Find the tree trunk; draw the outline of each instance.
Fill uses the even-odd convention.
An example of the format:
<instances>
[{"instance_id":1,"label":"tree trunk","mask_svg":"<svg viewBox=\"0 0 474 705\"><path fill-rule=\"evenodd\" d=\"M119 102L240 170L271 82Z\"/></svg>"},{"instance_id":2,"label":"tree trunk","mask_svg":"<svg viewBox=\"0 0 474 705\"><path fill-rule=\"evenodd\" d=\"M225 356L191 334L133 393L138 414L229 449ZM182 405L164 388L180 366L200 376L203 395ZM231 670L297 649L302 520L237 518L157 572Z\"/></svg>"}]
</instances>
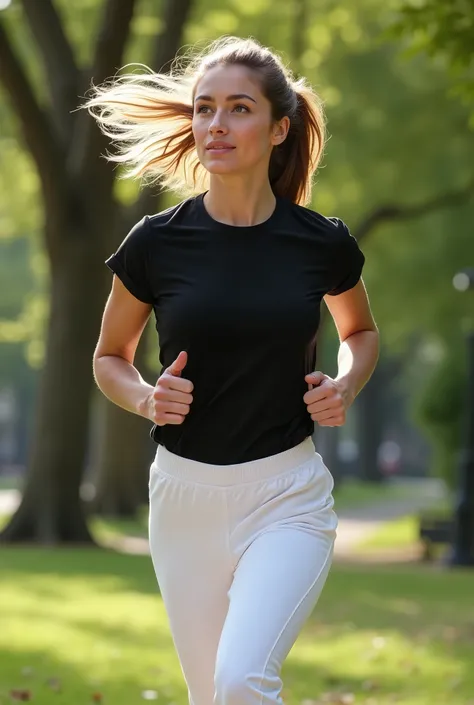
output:
<instances>
[{"instance_id":1,"label":"tree trunk","mask_svg":"<svg viewBox=\"0 0 474 705\"><path fill-rule=\"evenodd\" d=\"M93 543L83 514L79 492L87 443L89 402L92 385L92 353L98 334L105 290L105 274L100 256L90 256L91 241L78 226L75 220L65 226L70 235L64 245L52 272L50 312L45 363L41 376L29 462L29 475L21 505L0 537L5 542L34 542L44 544L57 544L62 542Z\"/></svg>"},{"instance_id":2,"label":"tree trunk","mask_svg":"<svg viewBox=\"0 0 474 705\"><path fill-rule=\"evenodd\" d=\"M124 410L102 397L99 401L98 413L100 433L93 465L98 469L95 496L92 506L92 512L107 516L134 517L140 505L146 503L149 467L152 461L155 448L155 444L149 436L151 422ZM146 371L147 337L145 330L140 341L134 363L144 378L151 382L151 375Z\"/></svg>"},{"instance_id":3,"label":"tree trunk","mask_svg":"<svg viewBox=\"0 0 474 705\"><path fill-rule=\"evenodd\" d=\"M371 482L382 482L385 478L380 470L378 460L378 451L383 438L383 432L385 424L384 404L388 382L386 371L383 361L379 360L378 364L371 378L357 399L357 421L359 448L359 466L361 479Z\"/></svg>"},{"instance_id":4,"label":"tree trunk","mask_svg":"<svg viewBox=\"0 0 474 705\"><path fill-rule=\"evenodd\" d=\"M95 461L97 484L92 510L106 515L133 516L139 505L147 501L148 493L148 478L149 466L157 446L149 437L150 423L134 414L126 412L103 399L99 406L100 427L103 434L98 445ZM162 17L164 28L161 35L157 37L151 64L152 68L157 71L165 71L174 58L182 42L183 30L190 12L192 4L192 0L170 0L163 8ZM129 208L126 215L129 228L146 213L157 212L161 207L161 192L155 188L146 188L141 194L136 203ZM153 383L153 373L147 369L146 361L148 336L147 329L142 335L137 351L134 364L148 382Z\"/></svg>"},{"instance_id":5,"label":"tree trunk","mask_svg":"<svg viewBox=\"0 0 474 705\"><path fill-rule=\"evenodd\" d=\"M145 493L140 485L146 484L145 469L149 467L152 459L151 439L147 440L150 424L144 419L113 405L111 409L101 415L104 425L98 450L97 462L101 470L97 483L96 494L92 508L92 512L107 516L134 517L138 508L142 504Z\"/></svg>"},{"instance_id":6,"label":"tree trunk","mask_svg":"<svg viewBox=\"0 0 474 705\"><path fill-rule=\"evenodd\" d=\"M330 471L334 479L335 486L339 484L342 475L341 468L341 463L338 454L340 431L338 427L320 427L316 425L315 433L313 437L316 449L321 455L325 464Z\"/></svg>"},{"instance_id":7,"label":"tree trunk","mask_svg":"<svg viewBox=\"0 0 474 705\"><path fill-rule=\"evenodd\" d=\"M121 65L137 0L105 0L101 4L101 18L90 61L90 71L84 72L76 65L72 48L60 16L51 0L23 0L25 15L39 50L38 58L43 64L49 98L40 103L10 39L10 35L0 16L0 78L10 97L21 127L23 139L35 163L40 180L46 223L44 240L51 265L51 299L45 365L41 378L26 487L21 505L0 538L4 541L33 541L50 544L65 542L92 542L81 504L80 487L88 445L89 413L92 385L92 354L98 337L107 281L104 260L109 253L110 234L115 232L119 209L113 197L115 171L100 157L109 148L109 139L100 131L86 111L72 111L79 101L78 85L86 89L91 77L96 85L110 78ZM168 19L173 20L173 13L188 6L191 0L165 0L162 10Z\"/></svg>"}]
</instances>

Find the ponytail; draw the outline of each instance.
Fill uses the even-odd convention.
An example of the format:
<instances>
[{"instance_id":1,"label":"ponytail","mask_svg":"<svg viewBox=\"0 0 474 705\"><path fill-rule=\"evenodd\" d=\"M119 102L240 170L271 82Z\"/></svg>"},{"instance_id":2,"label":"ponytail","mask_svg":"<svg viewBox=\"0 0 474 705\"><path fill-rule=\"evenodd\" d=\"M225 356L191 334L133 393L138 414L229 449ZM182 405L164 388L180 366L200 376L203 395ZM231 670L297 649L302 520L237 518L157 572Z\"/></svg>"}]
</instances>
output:
<instances>
[{"instance_id":1,"label":"ponytail","mask_svg":"<svg viewBox=\"0 0 474 705\"><path fill-rule=\"evenodd\" d=\"M109 137L116 148L116 154L107 154L108 160L126 166L122 177L143 177L146 182L160 181L162 185L185 195L192 190L203 186L199 179L199 161L196 153L192 127L193 110L191 97L192 87L186 76L157 74L145 67L149 73L127 74L93 89L93 93L84 106L96 120L102 132Z\"/></svg>"},{"instance_id":2,"label":"ponytail","mask_svg":"<svg viewBox=\"0 0 474 705\"><path fill-rule=\"evenodd\" d=\"M310 201L313 182L313 175L317 168L323 154L325 135L325 127L324 116L320 100L312 90L302 80L292 86L295 93L296 105L294 116L290 118L290 127L285 141L276 147L271 156L269 173L271 186L275 194L287 198L293 202L304 206Z\"/></svg>"}]
</instances>

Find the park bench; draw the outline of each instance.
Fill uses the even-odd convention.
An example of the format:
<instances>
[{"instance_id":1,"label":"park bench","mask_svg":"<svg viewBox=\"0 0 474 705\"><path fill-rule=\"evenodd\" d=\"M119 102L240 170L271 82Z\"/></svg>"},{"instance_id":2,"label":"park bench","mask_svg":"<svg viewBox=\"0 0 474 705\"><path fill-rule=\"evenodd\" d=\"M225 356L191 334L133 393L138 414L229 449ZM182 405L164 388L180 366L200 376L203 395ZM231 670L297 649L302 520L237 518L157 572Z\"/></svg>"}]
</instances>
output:
<instances>
[{"instance_id":1,"label":"park bench","mask_svg":"<svg viewBox=\"0 0 474 705\"><path fill-rule=\"evenodd\" d=\"M444 517L426 515L420 517L419 532L419 538L422 544L423 550L422 558L426 561L432 560L434 556L434 546L445 545L452 543L455 523L453 519Z\"/></svg>"}]
</instances>

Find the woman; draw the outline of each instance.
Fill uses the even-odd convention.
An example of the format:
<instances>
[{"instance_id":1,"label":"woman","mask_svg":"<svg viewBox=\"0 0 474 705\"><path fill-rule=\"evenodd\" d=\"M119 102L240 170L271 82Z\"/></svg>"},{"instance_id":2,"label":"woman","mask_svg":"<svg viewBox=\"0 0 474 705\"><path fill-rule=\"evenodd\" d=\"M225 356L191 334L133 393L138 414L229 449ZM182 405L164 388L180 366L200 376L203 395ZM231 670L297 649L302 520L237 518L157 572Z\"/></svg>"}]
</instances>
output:
<instances>
[{"instance_id":1,"label":"woman","mask_svg":"<svg viewBox=\"0 0 474 705\"><path fill-rule=\"evenodd\" d=\"M94 359L95 381L111 401L154 422L152 435L159 446L150 473L150 551L192 705L266 705L281 703L281 665L322 591L331 563L337 522L332 499L333 479L311 441L315 421L321 426L342 426L349 407L372 373L378 356L378 335L361 278L364 257L343 221L305 209L324 142L324 120L319 100L303 79L295 82L278 57L254 41L226 38L214 43L182 72L125 76L96 89L86 106L120 149L113 160L129 165L129 175L158 176L163 184L189 195L178 205L139 221L107 264L115 274ZM320 304L323 297L334 319L341 341L336 379L314 370ZM163 371L155 387L146 383L133 365L136 346L153 309L155 313Z\"/></svg>"}]
</instances>

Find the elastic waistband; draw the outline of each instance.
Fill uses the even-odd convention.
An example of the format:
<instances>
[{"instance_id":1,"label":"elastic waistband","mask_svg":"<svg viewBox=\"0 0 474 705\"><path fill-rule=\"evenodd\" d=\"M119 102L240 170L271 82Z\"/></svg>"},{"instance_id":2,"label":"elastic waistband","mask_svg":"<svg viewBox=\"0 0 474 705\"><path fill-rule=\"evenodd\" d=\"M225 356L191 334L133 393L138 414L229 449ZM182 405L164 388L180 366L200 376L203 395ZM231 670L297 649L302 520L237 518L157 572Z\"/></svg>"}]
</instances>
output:
<instances>
[{"instance_id":1,"label":"elastic waistband","mask_svg":"<svg viewBox=\"0 0 474 705\"><path fill-rule=\"evenodd\" d=\"M158 469L179 479L196 483L220 486L228 486L262 480L283 474L304 464L312 459L315 453L315 447L311 437L307 437L304 441L292 448L274 455L243 463L230 465L213 465L181 457L171 452L160 444L157 449L155 461Z\"/></svg>"}]
</instances>

